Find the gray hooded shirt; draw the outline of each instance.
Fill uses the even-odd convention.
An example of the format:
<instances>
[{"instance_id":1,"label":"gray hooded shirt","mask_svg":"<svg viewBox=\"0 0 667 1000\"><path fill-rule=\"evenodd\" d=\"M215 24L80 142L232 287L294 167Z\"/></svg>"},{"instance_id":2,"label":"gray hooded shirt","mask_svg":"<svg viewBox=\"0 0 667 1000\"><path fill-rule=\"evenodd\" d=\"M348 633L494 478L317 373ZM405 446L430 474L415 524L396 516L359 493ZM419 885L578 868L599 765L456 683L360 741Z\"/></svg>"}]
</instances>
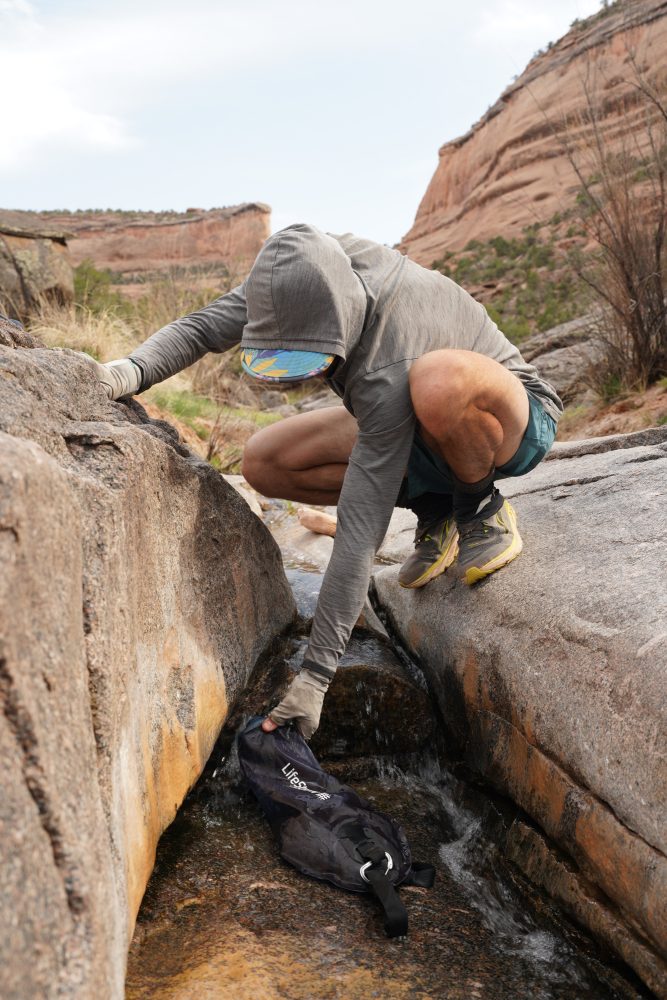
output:
<instances>
[{"instance_id":1,"label":"gray hooded shirt","mask_svg":"<svg viewBox=\"0 0 667 1000\"><path fill-rule=\"evenodd\" d=\"M224 351L242 342L243 347L321 351L341 358L327 382L358 422L358 439L349 461L338 506L338 524L332 556L322 586L305 661L319 671L332 675L363 605L376 552L383 540L407 466L416 423L407 380L412 362L433 349L458 348L484 354L511 370L557 421L563 406L552 386L540 378L490 318L483 306L449 278L421 267L397 251L350 234L332 236L307 225L293 225L267 239L245 283L204 308L161 329L130 355L144 373L143 389L194 363L208 351Z\"/></svg>"}]
</instances>

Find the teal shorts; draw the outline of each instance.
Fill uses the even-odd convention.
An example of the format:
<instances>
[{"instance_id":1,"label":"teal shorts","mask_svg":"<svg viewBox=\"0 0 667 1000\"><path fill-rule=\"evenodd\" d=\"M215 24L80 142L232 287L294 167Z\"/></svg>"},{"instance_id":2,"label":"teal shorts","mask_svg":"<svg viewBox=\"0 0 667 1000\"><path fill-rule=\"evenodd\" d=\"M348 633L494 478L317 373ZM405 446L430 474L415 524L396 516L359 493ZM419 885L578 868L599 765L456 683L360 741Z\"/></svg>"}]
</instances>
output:
<instances>
[{"instance_id":1,"label":"teal shorts","mask_svg":"<svg viewBox=\"0 0 667 1000\"><path fill-rule=\"evenodd\" d=\"M528 392L529 404L529 415L528 424L520 445L514 456L502 466L496 468L496 478L518 477L527 473L537 466L551 448L556 434L557 422L548 414L539 398ZM407 475L407 499L412 499L425 493L453 494L454 490L454 480L451 470L444 460L429 449L416 430L409 460Z\"/></svg>"}]
</instances>

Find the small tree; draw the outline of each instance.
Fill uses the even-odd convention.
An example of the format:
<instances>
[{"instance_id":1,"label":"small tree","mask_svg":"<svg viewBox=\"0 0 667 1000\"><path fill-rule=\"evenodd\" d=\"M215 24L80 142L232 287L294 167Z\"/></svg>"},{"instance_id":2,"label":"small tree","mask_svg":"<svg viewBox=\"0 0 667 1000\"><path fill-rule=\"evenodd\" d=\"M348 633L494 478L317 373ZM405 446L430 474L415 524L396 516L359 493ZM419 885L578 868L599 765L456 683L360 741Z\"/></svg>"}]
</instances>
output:
<instances>
[{"instance_id":1,"label":"small tree","mask_svg":"<svg viewBox=\"0 0 667 1000\"><path fill-rule=\"evenodd\" d=\"M633 53L629 53L632 70L631 92L622 109L623 132L609 141L604 119L611 106L602 86L593 86L590 77L582 82L586 106L574 130L582 137L576 145L569 137L572 133L571 122L557 132L580 185L576 204L582 233L596 249L586 254L580 249L572 254L572 267L591 289L599 305L594 329L600 344L600 356L586 379L599 391L643 389L667 372L667 284L666 249L667 187L667 102L664 90L649 80ZM615 122L620 116L615 108Z\"/></svg>"}]
</instances>

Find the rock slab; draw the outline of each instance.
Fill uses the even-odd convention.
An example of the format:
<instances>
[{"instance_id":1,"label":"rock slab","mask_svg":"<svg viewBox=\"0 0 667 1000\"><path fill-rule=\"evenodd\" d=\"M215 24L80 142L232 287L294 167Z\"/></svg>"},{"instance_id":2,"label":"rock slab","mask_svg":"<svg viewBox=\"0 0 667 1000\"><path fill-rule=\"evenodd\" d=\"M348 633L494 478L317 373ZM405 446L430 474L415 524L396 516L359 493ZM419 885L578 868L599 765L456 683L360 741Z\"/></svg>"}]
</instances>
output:
<instances>
[{"instance_id":1,"label":"rock slab","mask_svg":"<svg viewBox=\"0 0 667 1000\"><path fill-rule=\"evenodd\" d=\"M180 445L169 425L149 420L140 406L109 402L85 362L72 353L25 346L0 346L0 763L2 770L0 814L0 993L4 1000L62 996L122 998L127 948L159 838L200 773L231 706L239 696L261 651L294 617L294 603L283 572L279 550L257 517L219 474ZM29 343L15 328L1 321L0 343Z\"/></svg>"},{"instance_id":2,"label":"rock slab","mask_svg":"<svg viewBox=\"0 0 667 1000\"><path fill-rule=\"evenodd\" d=\"M602 440L572 443L526 478L504 481L503 490L516 506L525 547L520 559L472 589L444 575L419 592L400 589L395 566L375 574L376 595L408 650L418 658L437 697L450 740L460 748L474 769L516 801L567 857L628 935L623 955L659 996L667 995L667 673L667 518L664 501L667 478L667 429L652 433L651 443L625 447L622 437L610 439L606 452Z\"/></svg>"}]
</instances>

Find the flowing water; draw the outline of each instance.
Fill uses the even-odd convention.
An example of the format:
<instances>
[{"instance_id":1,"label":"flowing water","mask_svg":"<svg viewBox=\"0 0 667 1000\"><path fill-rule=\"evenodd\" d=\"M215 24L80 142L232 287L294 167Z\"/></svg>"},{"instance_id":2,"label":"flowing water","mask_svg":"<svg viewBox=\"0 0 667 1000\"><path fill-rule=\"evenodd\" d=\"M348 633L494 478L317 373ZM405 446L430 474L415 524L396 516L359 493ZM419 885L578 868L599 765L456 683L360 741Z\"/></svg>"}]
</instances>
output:
<instances>
[{"instance_id":1,"label":"flowing water","mask_svg":"<svg viewBox=\"0 0 667 1000\"><path fill-rule=\"evenodd\" d=\"M204 775L163 837L129 954L127 1000L211 998L308 1000L312 998L446 998L502 1000L615 1000L648 996L626 970L616 970L589 939L570 925L504 861L500 848L509 806L461 781L443 761L442 752L338 758L328 767L381 809L392 814L407 830L415 859L435 863L438 875L433 889L404 888L400 892L410 914L410 934L403 943L385 937L380 913L371 898L344 892L302 876L281 861L265 821L242 785L233 745L234 727L272 698L269 685L284 677L285 661L296 667L303 652L304 636L297 634L257 674L257 680L223 734ZM311 615L321 580L316 574L288 573L303 618ZM359 640L369 661L383 654L366 633Z\"/></svg>"}]
</instances>

